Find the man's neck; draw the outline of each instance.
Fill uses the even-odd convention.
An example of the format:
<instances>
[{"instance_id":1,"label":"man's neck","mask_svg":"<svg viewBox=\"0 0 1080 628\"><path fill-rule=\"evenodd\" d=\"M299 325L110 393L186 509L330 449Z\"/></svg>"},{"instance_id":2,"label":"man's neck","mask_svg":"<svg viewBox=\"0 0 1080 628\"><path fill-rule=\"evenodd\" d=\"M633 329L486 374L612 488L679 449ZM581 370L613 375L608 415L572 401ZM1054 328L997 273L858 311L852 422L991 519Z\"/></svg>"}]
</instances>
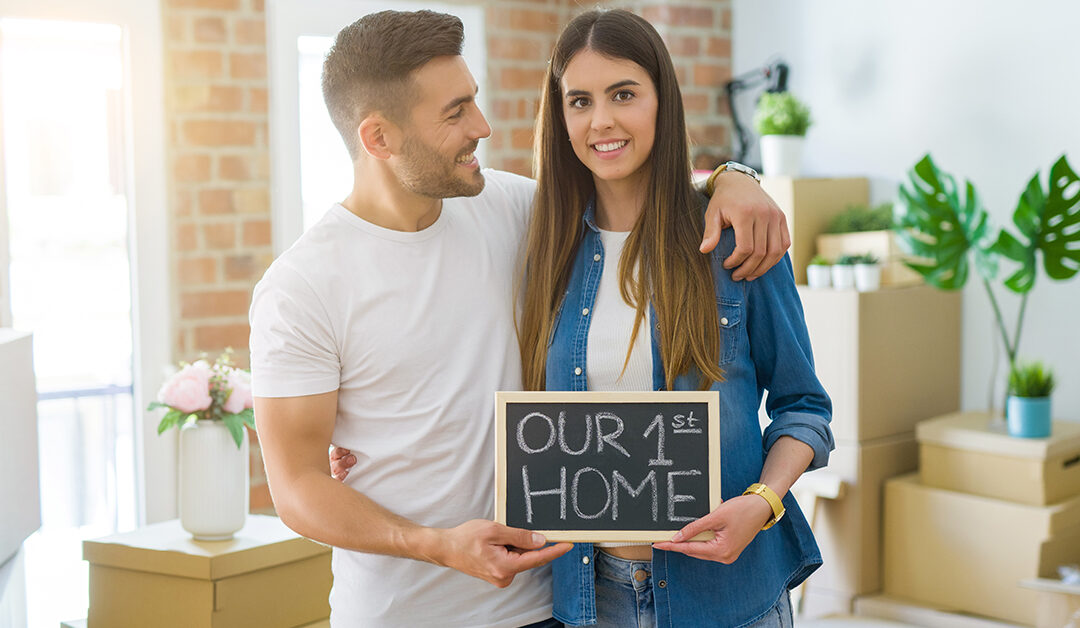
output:
<instances>
[{"instance_id":1,"label":"man's neck","mask_svg":"<svg viewBox=\"0 0 1080 628\"><path fill-rule=\"evenodd\" d=\"M405 232L417 232L431 226L439 218L442 208L442 199L435 199L419 195L407 190L393 172L382 164L372 164L368 166L354 168L354 185L351 193L341 204L352 213L368 222L387 229Z\"/></svg>"}]
</instances>

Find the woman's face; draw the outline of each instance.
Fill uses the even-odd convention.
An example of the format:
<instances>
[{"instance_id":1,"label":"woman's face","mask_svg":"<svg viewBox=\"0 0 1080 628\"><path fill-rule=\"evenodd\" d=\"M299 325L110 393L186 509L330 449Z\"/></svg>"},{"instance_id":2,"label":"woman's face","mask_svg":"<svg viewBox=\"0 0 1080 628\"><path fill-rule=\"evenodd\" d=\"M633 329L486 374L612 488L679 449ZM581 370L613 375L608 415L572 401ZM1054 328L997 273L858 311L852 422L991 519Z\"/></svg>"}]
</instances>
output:
<instances>
[{"instance_id":1,"label":"woman's face","mask_svg":"<svg viewBox=\"0 0 1080 628\"><path fill-rule=\"evenodd\" d=\"M657 91L648 73L640 66L630 60L607 57L585 48L570 59L561 80L563 115L573 149L578 158L593 174L596 179L611 182L623 181L638 182L647 172L646 168L654 142L658 104Z\"/></svg>"}]
</instances>

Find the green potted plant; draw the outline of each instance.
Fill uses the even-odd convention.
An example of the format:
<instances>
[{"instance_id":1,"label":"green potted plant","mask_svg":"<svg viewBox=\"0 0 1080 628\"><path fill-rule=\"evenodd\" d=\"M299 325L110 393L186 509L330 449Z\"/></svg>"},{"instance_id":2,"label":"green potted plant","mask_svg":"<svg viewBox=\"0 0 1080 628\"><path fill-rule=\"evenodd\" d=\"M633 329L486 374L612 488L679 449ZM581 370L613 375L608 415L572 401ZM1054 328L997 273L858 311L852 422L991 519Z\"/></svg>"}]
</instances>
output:
<instances>
[{"instance_id":1,"label":"green potted plant","mask_svg":"<svg viewBox=\"0 0 1080 628\"><path fill-rule=\"evenodd\" d=\"M854 284L854 265L857 257L853 255L841 255L833 264L831 268L831 276L833 287L840 290L845 290L853 288Z\"/></svg>"},{"instance_id":2,"label":"green potted plant","mask_svg":"<svg viewBox=\"0 0 1080 628\"><path fill-rule=\"evenodd\" d=\"M854 256L853 275L855 287L859 292L864 292L877 290L881 287L882 269L877 257L871 253L866 253Z\"/></svg>"},{"instance_id":3,"label":"green potted plant","mask_svg":"<svg viewBox=\"0 0 1080 628\"><path fill-rule=\"evenodd\" d=\"M245 524L249 503L249 439L245 427L254 427L253 402L250 373L232 366L232 349L228 349L212 364L202 358L191 364L181 363L181 368L162 385L156 401L149 404L148 410L167 408L157 428L159 434L174 427L180 428L179 465L179 510L181 526L197 540L228 540Z\"/></svg>"},{"instance_id":4,"label":"green potted plant","mask_svg":"<svg viewBox=\"0 0 1080 628\"><path fill-rule=\"evenodd\" d=\"M1017 369L1017 358L1028 297L1036 281L1039 257L1048 278L1059 281L1068 280L1077 274L1080 255L1080 196L1073 191L1080 185L1080 178L1063 155L1051 165L1045 189L1036 171L1020 196L1012 218L1018 236L1007 229L993 230L973 184L968 181L962 190L951 175L939 169L929 155L925 155L908 174L908 181L900 186L896 208L897 232L900 244L907 255L906 265L921 275L927 283L944 290L961 290L974 267L990 301L997 329L1011 372ZM1018 268L1002 282L1008 290L1021 296L1013 335L1008 332L992 282L996 279L1002 257L1018 263ZM994 409L998 383L995 366L992 371L988 407Z\"/></svg>"},{"instance_id":5,"label":"green potted plant","mask_svg":"<svg viewBox=\"0 0 1080 628\"><path fill-rule=\"evenodd\" d=\"M869 253L878 258L881 269L881 286L893 286L916 285L923 283L922 277L905 266L902 260L903 254L893 230L893 202L885 202L873 206L864 204L849 205L840 213L833 216L822 233L816 236L817 252L831 258L846 254L858 254Z\"/></svg>"},{"instance_id":6,"label":"green potted plant","mask_svg":"<svg viewBox=\"0 0 1080 628\"><path fill-rule=\"evenodd\" d=\"M817 255L810 260L806 270L808 286L813 289L817 289L828 288L831 283L830 277L831 273L831 264L826 258L820 255Z\"/></svg>"},{"instance_id":7,"label":"green potted plant","mask_svg":"<svg viewBox=\"0 0 1080 628\"><path fill-rule=\"evenodd\" d=\"M754 126L759 135L763 169L763 173L770 176L784 176L797 177L800 173L804 137L811 124L810 109L790 92L764 92L759 99L753 119Z\"/></svg>"},{"instance_id":8,"label":"green potted plant","mask_svg":"<svg viewBox=\"0 0 1080 628\"><path fill-rule=\"evenodd\" d=\"M1051 418L1051 393L1055 384L1052 370L1037 361L1029 363L1018 363L1010 370L1007 403L1007 423L1009 434L1013 436L1031 438L1044 438L1050 436L1052 423Z\"/></svg>"}]
</instances>

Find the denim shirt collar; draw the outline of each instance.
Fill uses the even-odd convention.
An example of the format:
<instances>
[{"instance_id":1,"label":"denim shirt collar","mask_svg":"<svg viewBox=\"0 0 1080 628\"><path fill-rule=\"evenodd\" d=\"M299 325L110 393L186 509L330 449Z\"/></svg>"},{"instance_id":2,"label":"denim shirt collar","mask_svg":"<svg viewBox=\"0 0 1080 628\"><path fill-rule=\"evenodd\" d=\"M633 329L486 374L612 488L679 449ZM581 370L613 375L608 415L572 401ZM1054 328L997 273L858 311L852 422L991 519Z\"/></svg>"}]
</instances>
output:
<instances>
[{"instance_id":1,"label":"denim shirt collar","mask_svg":"<svg viewBox=\"0 0 1080 628\"><path fill-rule=\"evenodd\" d=\"M600 229L596 224L595 213L596 215L596 199L594 194L589 199L586 204L584 213L583 214L583 221L586 226L593 231L599 233Z\"/></svg>"}]
</instances>

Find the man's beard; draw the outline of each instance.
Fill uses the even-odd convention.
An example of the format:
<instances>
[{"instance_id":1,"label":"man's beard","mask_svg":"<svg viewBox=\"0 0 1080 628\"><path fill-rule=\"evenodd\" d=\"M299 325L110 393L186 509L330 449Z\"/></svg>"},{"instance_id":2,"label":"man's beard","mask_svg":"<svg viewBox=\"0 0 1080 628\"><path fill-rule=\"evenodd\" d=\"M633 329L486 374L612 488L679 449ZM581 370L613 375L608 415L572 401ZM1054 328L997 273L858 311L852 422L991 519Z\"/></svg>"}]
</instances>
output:
<instances>
[{"instance_id":1,"label":"man's beard","mask_svg":"<svg viewBox=\"0 0 1080 628\"><path fill-rule=\"evenodd\" d=\"M404 187L413 193L431 198L446 198L478 195L483 189L485 181L479 169L469 173L468 179L463 179L456 171L456 161L446 157L414 136L406 136L402 150L402 164L397 173ZM479 143L474 143L472 148L461 153L455 157L474 152Z\"/></svg>"}]
</instances>

